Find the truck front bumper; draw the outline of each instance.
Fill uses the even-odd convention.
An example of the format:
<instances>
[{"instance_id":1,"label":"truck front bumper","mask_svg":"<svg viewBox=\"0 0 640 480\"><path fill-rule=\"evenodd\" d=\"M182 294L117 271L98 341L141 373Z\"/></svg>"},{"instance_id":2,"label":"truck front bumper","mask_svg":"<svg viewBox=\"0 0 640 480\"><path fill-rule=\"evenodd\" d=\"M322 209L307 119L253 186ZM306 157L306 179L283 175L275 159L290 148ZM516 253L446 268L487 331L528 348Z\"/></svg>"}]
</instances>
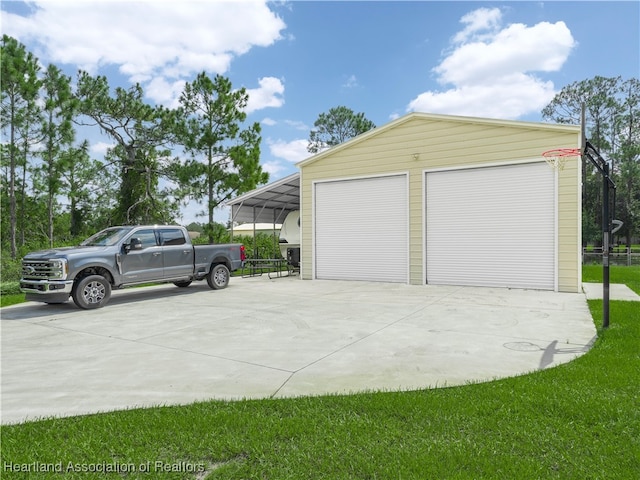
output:
<instances>
[{"instance_id":1,"label":"truck front bumper","mask_svg":"<svg viewBox=\"0 0 640 480\"><path fill-rule=\"evenodd\" d=\"M30 294L37 294L45 296L48 295L60 295L65 294L68 296L72 293L73 281L35 280L20 280L20 288L22 292Z\"/></svg>"},{"instance_id":2,"label":"truck front bumper","mask_svg":"<svg viewBox=\"0 0 640 480\"><path fill-rule=\"evenodd\" d=\"M27 301L32 301L50 303L63 303L69 300L73 286L73 281L30 280L20 280L20 290L25 293Z\"/></svg>"}]
</instances>

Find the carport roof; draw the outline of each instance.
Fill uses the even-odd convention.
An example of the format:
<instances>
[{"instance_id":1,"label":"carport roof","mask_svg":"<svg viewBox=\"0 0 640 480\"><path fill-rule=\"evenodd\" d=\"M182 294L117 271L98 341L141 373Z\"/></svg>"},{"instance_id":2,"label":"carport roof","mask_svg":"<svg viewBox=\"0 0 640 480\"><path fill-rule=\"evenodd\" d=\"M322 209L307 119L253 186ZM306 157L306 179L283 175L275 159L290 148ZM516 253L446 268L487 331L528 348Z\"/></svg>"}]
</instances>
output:
<instances>
[{"instance_id":1,"label":"carport roof","mask_svg":"<svg viewBox=\"0 0 640 480\"><path fill-rule=\"evenodd\" d=\"M282 223L290 211L300 210L300 173L295 173L228 201L225 205L231 207L232 222L242 223L249 222L256 223L260 222L277 223Z\"/></svg>"}]
</instances>

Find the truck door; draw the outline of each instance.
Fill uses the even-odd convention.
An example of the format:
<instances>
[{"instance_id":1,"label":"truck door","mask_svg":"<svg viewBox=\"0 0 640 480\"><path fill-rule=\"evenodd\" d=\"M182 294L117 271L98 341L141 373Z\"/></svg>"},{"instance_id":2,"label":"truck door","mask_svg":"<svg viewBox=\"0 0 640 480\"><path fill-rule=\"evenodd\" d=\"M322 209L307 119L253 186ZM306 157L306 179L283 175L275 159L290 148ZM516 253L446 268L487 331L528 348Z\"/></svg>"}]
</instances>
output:
<instances>
[{"instance_id":1,"label":"truck door","mask_svg":"<svg viewBox=\"0 0 640 480\"><path fill-rule=\"evenodd\" d=\"M182 229L176 228L163 228L159 230L164 260L164 279L171 279L189 277L193 276L194 264L194 250L192 245L188 242Z\"/></svg>"},{"instance_id":2,"label":"truck door","mask_svg":"<svg viewBox=\"0 0 640 480\"><path fill-rule=\"evenodd\" d=\"M142 244L142 249L138 250L131 250L124 252L121 256L121 265L123 278L125 283L130 283L160 280L163 278L163 255L162 248L158 243L155 230L152 228L136 230L125 239L125 244L130 242L132 238L136 238L140 240Z\"/></svg>"}]
</instances>

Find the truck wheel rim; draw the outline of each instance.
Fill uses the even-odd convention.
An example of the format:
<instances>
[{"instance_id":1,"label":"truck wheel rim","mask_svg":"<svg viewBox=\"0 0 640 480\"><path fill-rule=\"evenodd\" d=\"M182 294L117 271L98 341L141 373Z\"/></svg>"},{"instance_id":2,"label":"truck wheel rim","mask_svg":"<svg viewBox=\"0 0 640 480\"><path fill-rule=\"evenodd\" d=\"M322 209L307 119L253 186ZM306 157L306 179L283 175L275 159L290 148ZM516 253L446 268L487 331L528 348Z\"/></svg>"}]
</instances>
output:
<instances>
[{"instance_id":1,"label":"truck wheel rim","mask_svg":"<svg viewBox=\"0 0 640 480\"><path fill-rule=\"evenodd\" d=\"M214 273L214 282L218 285L223 285L226 281L226 272L222 269L217 269Z\"/></svg>"},{"instance_id":2,"label":"truck wheel rim","mask_svg":"<svg viewBox=\"0 0 640 480\"><path fill-rule=\"evenodd\" d=\"M89 282L83 290L83 297L87 303L91 304L95 304L100 302L105 298L106 290L104 285L100 282Z\"/></svg>"}]
</instances>

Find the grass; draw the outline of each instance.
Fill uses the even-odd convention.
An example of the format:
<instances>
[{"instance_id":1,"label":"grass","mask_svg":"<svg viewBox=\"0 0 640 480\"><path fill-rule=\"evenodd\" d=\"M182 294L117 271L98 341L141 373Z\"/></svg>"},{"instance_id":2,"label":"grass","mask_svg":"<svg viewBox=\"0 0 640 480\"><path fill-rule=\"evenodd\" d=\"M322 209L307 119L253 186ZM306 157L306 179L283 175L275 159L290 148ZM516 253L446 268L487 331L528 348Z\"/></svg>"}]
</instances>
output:
<instances>
[{"instance_id":1,"label":"grass","mask_svg":"<svg viewBox=\"0 0 640 480\"><path fill-rule=\"evenodd\" d=\"M251 479L412 479L416 478L481 479L632 479L640 470L640 354L640 307L632 302L611 301L611 327L601 332L591 351L572 362L531 374L468 386L416 391L228 402L203 402L181 407L162 407L38 421L2 427L2 478L62 478L58 472L7 472L7 465L66 470L65 478ZM601 301L588 302L596 325L601 325ZM620 283L617 272L612 269L612 282ZM126 472L103 473L114 466Z\"/></svg>"},{"instance_id":2,"label":"grass","mask_svg":"<svg viewBox=\"0 0 640 480\"><path fill-rule=\"evenodd\" d=\"M12 281L8 282L0 282L0 307L8 306L24 302L25 300L25 294L20 292L19 281Z\"/></svg>"},{"instance_id":3,"label":"grass","mask_svg":"<svg viewBox=\"0 0 640 480\"><path fill-rule=\"evenodd\" d=\"M17 304L25 302L25 294L21 293L17 294L0 294L0 308Z\"/></svg>"},{"instance_id":4,"label":"grass","mask_svg":"<svg viewBox=\"0 0 640 480\"><path fill-rule=\"evenodd\" d=\"M640 295L640 266L610 266L610 283L623 283ZM602 283L603 275L603 268L599 265L583 265L583 282Z\"/></svg>"}]
</instances>

